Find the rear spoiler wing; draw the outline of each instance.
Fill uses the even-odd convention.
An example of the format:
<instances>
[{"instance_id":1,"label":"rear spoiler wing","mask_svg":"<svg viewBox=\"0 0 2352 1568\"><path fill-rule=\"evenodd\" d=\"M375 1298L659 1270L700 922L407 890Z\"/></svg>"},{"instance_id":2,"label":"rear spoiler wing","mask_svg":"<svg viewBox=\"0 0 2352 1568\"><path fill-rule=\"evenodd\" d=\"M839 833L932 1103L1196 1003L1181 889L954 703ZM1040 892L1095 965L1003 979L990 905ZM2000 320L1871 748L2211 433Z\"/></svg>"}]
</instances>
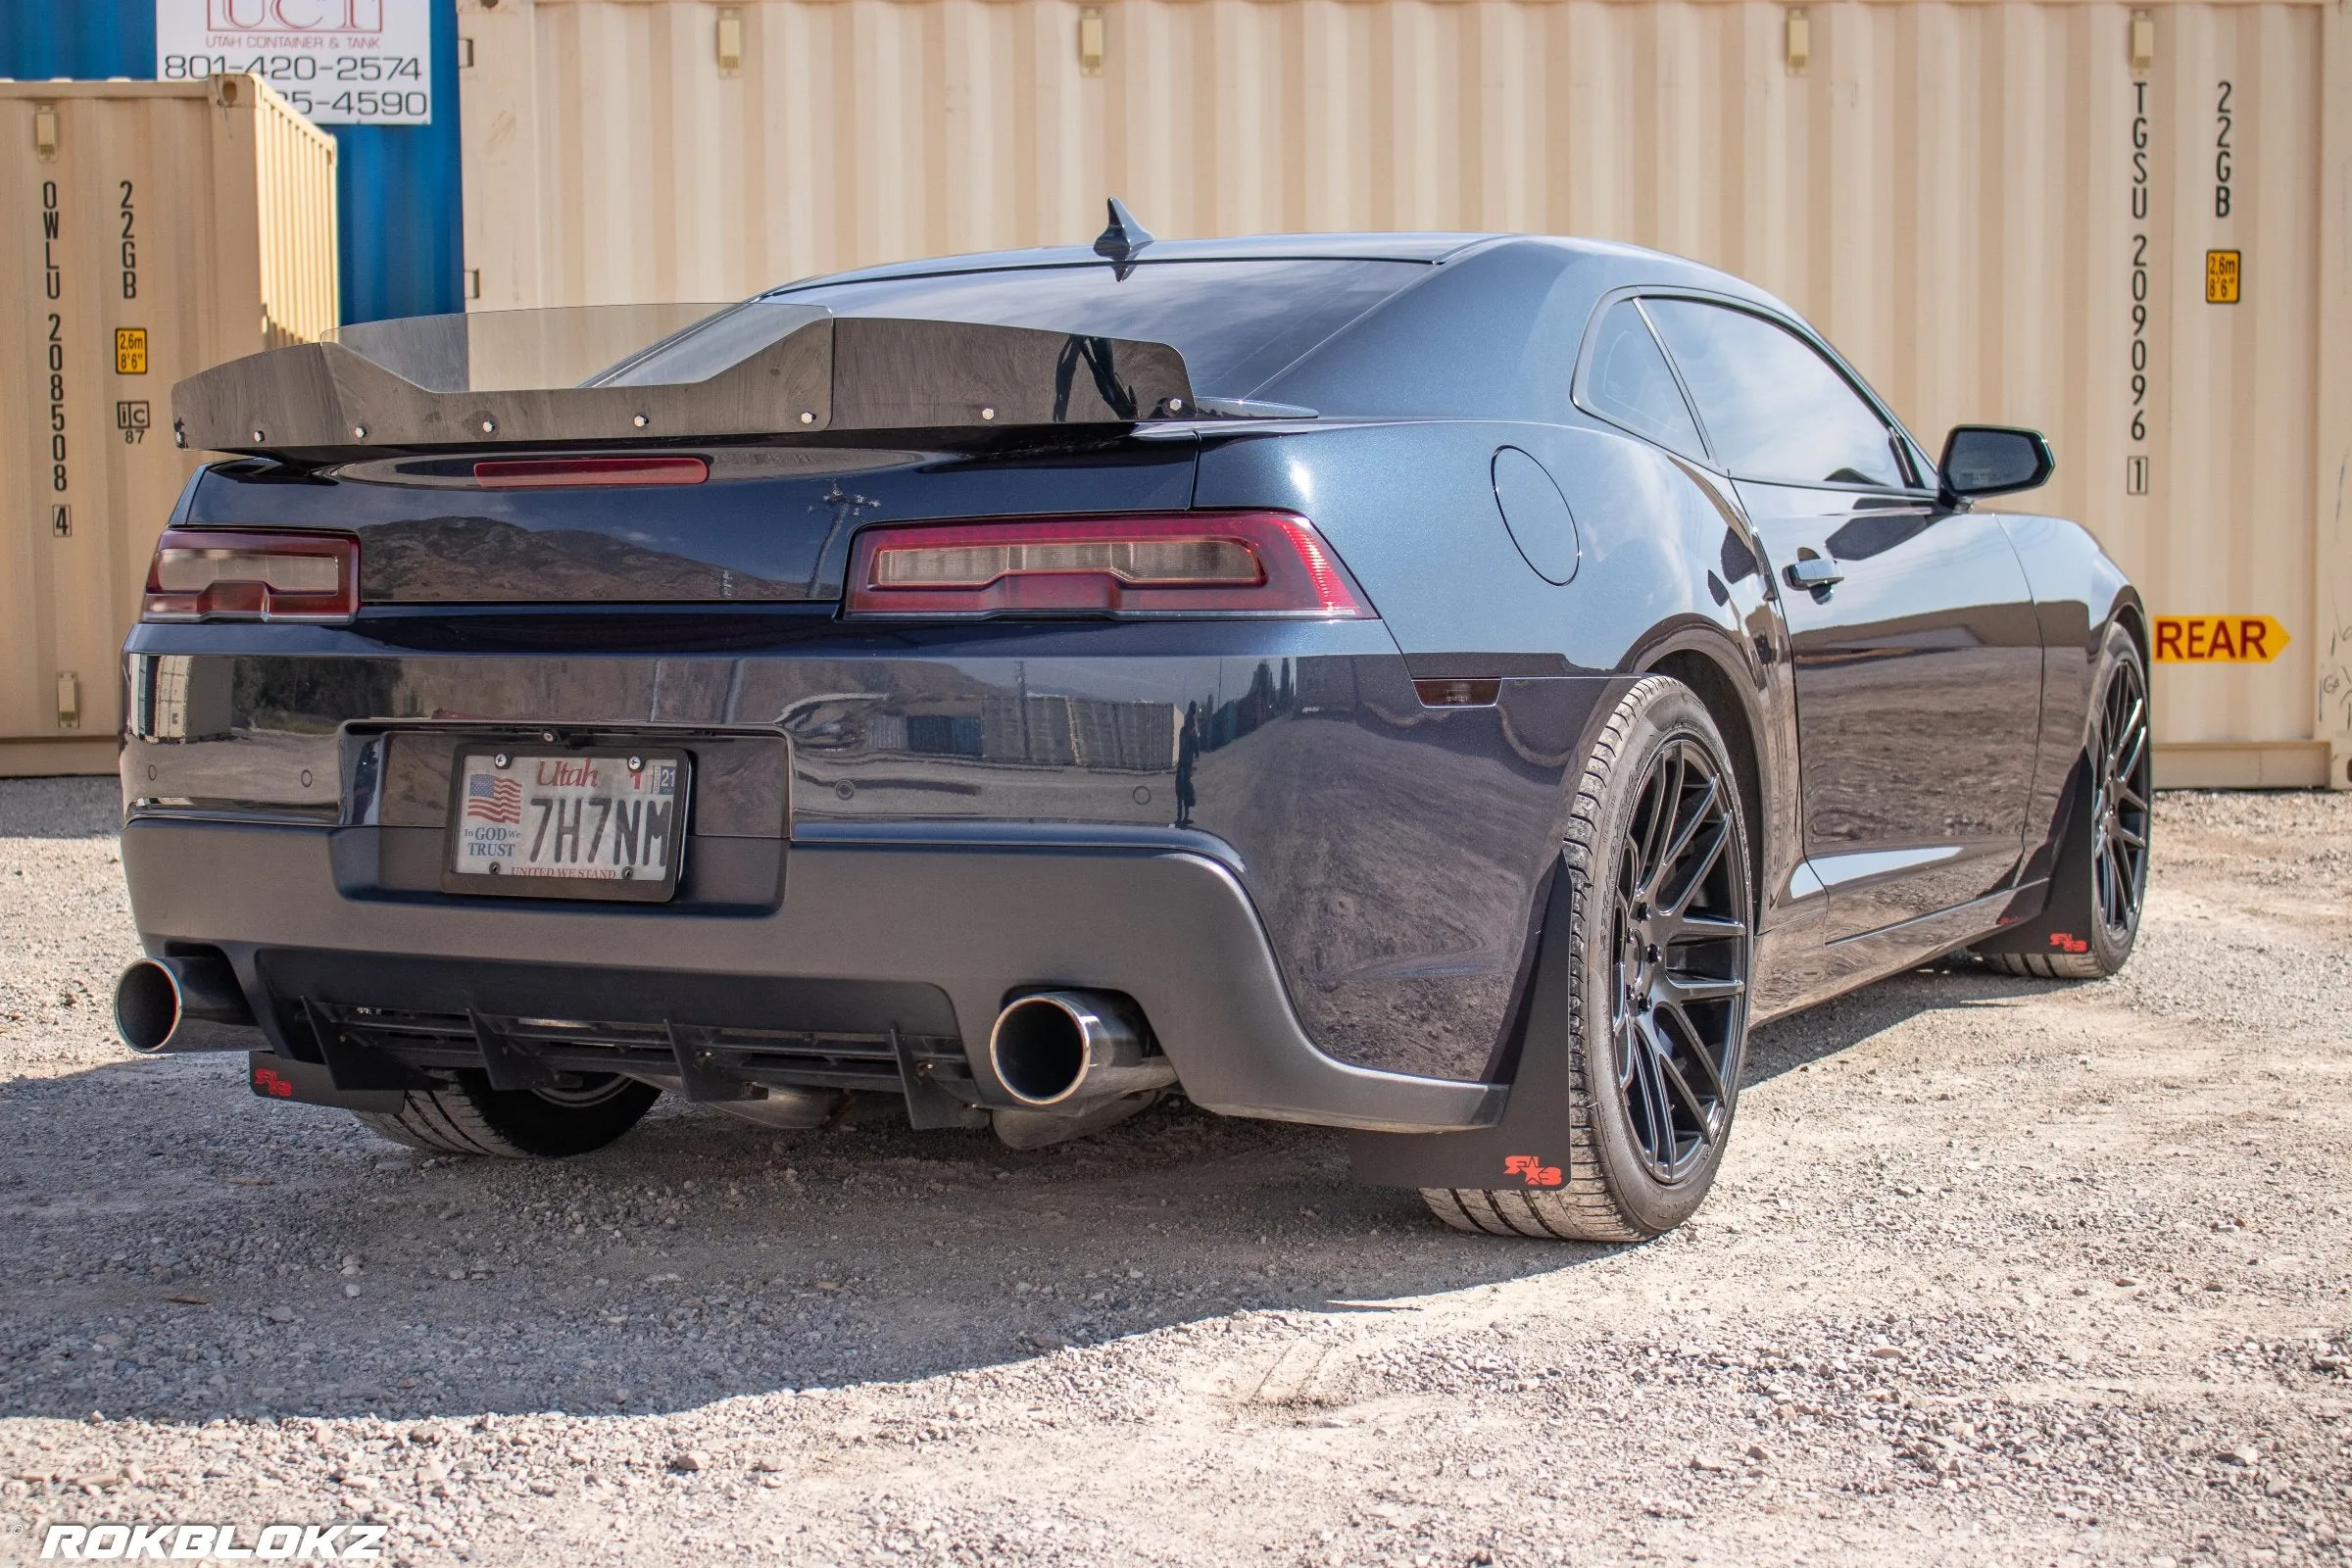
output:
<instances>
[{"instance_id":1,"label":"rear spoiler wing","mask_svg":"<svg viewBox=\"0 0 2352 1568\"><path fill-rule=\"evenodd\" d=\"M172 390L174 437L179 447L321 464L380 456L491 447L691 443L710 439L827 433L1129 424L1199 416L1183 358L1165 343L931 319L820 316L705 380L681 383L487 391L429 391L336 341L300 344L240 358L180 381Z\"/></svg>"}]
</instances>

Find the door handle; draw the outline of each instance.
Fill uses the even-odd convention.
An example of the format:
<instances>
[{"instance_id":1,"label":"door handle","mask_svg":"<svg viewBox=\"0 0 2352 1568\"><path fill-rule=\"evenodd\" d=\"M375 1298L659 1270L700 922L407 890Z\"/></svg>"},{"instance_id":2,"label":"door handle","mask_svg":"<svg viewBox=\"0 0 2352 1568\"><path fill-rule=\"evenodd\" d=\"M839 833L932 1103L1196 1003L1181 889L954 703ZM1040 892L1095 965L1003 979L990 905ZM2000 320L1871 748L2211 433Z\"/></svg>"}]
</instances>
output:
<instances>
[{"instance_id":1,"label":"door handle","mask_svg":"<svg viewBox=\"0 0 2352 1568\"><path fill-rule=\"evenodd\" d=\"M1791 587L1814 591L1827 589L1844 580L1842 572L1836 561L1817 557L1808 557L1796 561L1786 568L1786 577Z\"/></svg>"}]
</instances>

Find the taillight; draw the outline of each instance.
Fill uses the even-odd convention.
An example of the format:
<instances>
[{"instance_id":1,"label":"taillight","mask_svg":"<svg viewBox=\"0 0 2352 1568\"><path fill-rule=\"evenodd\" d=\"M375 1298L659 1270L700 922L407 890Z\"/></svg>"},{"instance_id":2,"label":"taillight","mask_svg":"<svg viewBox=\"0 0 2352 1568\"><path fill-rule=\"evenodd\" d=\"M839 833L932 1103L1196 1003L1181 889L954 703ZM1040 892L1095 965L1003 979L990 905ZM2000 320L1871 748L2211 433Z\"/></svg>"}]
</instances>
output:
<instances>
[{"instance_id":1,"label":"taillight","mask_svg":"<svg viewBox=\"0 0 2352 1568\"><path fill-rule=\"evenodd\" d=\"M1157 617L1193 615L1372 618L1374 612L1308 521L1295 514L1265 512L1149 514L871 526L858 536L852 561L847 609L851 614L936 617L1075 614Z\"/></svg>"},{"instance_id":2,"label":"taillight","mask_svg":"<svg viewBox=\"0 0 2352 1568\"><path fill-rule=\"evenodd\" d=\"M530 459L481 460L472 465L476 484L485 489L691 485L704 483L710 473L708 461L700 457L610 457L590 459Z\"/></svg>"},{"instance_id":3,"label":"taillight","mask_svg":"<svg viewBox=\"0 0 2352 1568\"><path fill-rule=\"evenodd\" d=\"M347 535L168 528L159 542L147 584L141 618L152 621L241 619L318 621L349 619L357 611L359 544Z\"/></svg>"}]
</instances>

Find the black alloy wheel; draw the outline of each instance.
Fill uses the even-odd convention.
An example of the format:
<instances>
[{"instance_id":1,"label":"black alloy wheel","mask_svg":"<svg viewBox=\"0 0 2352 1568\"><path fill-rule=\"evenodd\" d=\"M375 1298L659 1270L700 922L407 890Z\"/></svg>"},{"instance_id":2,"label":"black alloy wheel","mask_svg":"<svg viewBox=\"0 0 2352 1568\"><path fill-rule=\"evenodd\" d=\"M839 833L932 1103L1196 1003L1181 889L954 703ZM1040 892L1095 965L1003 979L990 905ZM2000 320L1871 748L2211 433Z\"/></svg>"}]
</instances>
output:
<instances>
[{"instance_id":1,"label":"black alloy wheel","mask_svg":"<svg viewBox=\"0 0 2352 1568\"><path fill-rule=\"evenodd\" d=\"M1618 1093L1649 1177L1663 1186L1681 1182L1702 1163L1727 1132L1744 1040L1750 940L1744 868L1732 849L1737 831L1735 786L1705 750L1690 738L1677 738L1651 759L1618 864L1612 919L1615 976L1610 1026L1614 1040Z\"/></svg>"},{"instance_id":2,"label":"black alloy wheel","mask_svg":"<svg viewBox=\"0 0 2352 1568\"><path fill-rule=\"evenodd\" d=\"M2136 660L2123 660L2114 664L2102 698L2092 742L2093 894L2097 915L2108 936L2128 944L2136 933L2147 879L2152 771L2147 688Z\"/></svg>"}]
</instances>

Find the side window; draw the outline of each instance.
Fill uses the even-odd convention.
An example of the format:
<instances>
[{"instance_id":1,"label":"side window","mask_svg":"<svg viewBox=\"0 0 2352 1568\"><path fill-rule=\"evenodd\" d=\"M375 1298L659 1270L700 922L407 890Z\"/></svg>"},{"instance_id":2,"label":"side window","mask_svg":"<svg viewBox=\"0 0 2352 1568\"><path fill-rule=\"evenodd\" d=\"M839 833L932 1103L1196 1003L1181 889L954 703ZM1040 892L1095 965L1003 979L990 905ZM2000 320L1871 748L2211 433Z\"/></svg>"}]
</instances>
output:
<instances>
[{"instance_id":1,"label":"side window","mask_svg":"<svg viewBox=\"0 0 2352 1568\"><path fill-rule=\"evenodd\" d=\"M1664 357L1639 308L1630 299L1614 305L1604 317L1587 369L1585 398L1591 412L1673 450L1703 460L1705 453L1696 425Z\"/></svg>"},{"instance_id":2,"label":"side window","mask_svg":"<svg viewBox=\"0 0 2352 1568\"><path fill-rule=\"evenodd\" d=\"M1800 338L1759 316L1695 301L1658 298L1644 304L1684 378L1718 460L1736 476L1781 482L1906 485L1887 427L1837 369Z\"/></svg>"}]
</instances>

